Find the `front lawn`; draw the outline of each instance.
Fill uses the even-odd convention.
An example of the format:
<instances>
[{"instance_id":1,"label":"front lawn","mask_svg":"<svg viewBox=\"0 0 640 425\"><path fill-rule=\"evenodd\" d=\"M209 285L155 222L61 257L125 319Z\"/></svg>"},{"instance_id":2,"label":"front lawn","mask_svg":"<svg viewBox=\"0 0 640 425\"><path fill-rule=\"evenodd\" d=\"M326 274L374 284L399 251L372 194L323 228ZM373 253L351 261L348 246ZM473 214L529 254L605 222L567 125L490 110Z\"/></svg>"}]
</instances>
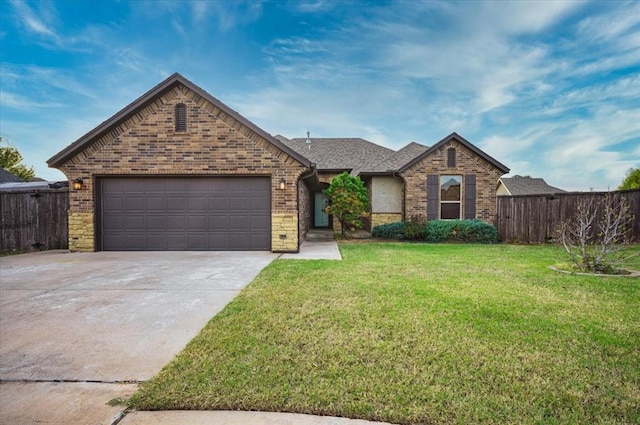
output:
<instances>
[{"instance_id":1,"label":"front lawn","mask_svg":"<svg viewBox=\"0 0 640 425\"><path fill-rule=\"evenodd\" d=\"M214 317L186 349L150 381L144 384L130 402L137 409L202 409L283 411L368 419L404 424L520 423L525 424L640 423L640 278L571 276L551 271L545 267L558 261L558 249L547 246L402 244L398 243L341 243L344 261L302 261L278 260L271 265L221 313ZM639 256L631 266L640 270Z\"/></svg>"}]
</instances>

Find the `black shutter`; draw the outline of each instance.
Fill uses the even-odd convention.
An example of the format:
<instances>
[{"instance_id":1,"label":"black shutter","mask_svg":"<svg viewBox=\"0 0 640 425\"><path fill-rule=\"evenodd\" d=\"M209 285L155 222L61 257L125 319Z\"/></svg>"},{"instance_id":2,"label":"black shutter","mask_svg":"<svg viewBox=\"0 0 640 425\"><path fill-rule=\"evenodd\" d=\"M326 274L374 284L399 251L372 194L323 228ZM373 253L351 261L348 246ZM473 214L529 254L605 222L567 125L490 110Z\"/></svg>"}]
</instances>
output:
<instances>
[{"instance_id":1,"label":"black shutter","mask_svg":"<svg viewBox=\"0 0 640 425\"><path fill-rule=\"evenodd\" d=\"M438 175L427 175L427 220L438 220L438 211L439 189Z\"/></svg>"},{"instance_id":2,"label":"black shutter","mask_svg":"<svg viewBox=\"0 0 640 425\"><path fill-rule=\"evenodd\" d=\"M464 212L464 219L476 219L476 174L468 174L464 176L465 180Z\"/></svg>"}]
</instances>

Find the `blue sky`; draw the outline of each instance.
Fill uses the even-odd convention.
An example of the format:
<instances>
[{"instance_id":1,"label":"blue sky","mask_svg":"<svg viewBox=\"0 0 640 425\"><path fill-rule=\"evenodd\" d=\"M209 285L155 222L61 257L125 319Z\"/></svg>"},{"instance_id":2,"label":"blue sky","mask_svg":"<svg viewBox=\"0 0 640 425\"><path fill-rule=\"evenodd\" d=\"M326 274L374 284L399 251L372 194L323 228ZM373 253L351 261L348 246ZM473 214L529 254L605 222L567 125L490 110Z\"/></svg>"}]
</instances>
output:
<instances>
[{"instance_id":1,"label":"blue sky","mask_svg":"<svg viewBox=\"0 0 640 425\"><path fill-rule=\"evenodd\" d=\"M458 1L234 1L46 1L0 0L0 135L19 150L41 177L54 180L66 178L59 171L47 168L45 161L176 71L180 73L270 133L303 138L309 130L313 137L361 137L397 150L413 140L430 146L454 130L519 174L545 178L548 183L569 190L604 190L618 186L628 168L640 166L640 1Z\"/></svg>"}]
</instances>

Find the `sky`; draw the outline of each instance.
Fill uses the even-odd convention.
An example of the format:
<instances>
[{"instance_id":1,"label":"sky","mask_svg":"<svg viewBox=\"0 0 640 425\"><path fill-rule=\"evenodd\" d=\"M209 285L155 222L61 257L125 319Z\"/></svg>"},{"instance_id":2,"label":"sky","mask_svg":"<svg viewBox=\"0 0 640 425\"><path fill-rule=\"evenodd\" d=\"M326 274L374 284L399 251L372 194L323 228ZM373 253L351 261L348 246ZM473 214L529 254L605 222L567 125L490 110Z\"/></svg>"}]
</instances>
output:
<instances>
[{"instance_id":1,"label":"sky","mask_svg":"<svg viewBox=\"0 0 640 425\"><path fill-rule=\"evenodd\" d=\"M455 131L512 170L510 174L543 177L549 184L568 190L615 190L629 168L640 167L640 1L331 1L327 0L277 1L46 1L0 0L0 137L22 153L26 165L33 166L39 176L48 180L67 179L60 171L46 167L46 161L176 71L273 135L325 137L360 137L396 150L413 141L430 146Z\"/></svg>"}]
</instances>

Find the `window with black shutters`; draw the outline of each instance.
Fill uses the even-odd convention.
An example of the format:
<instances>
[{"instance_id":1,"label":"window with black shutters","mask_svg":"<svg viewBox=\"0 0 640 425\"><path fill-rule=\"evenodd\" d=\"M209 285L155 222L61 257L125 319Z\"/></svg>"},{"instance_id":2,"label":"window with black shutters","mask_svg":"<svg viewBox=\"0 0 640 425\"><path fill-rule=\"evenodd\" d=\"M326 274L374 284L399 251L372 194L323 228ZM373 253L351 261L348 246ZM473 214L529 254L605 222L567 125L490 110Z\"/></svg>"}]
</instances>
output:
<instances>
[{"instance_id":1,"label":"window with black shutters","mask_svg":"<svg viewBox=\"0 0 640 425\"><path fill-rule=\"evenodd\" d=\"M187 125L187 114L186 105L182 104L178 104L175 108L175 132L185 132Z\"/></svg>"}]
</instances>

